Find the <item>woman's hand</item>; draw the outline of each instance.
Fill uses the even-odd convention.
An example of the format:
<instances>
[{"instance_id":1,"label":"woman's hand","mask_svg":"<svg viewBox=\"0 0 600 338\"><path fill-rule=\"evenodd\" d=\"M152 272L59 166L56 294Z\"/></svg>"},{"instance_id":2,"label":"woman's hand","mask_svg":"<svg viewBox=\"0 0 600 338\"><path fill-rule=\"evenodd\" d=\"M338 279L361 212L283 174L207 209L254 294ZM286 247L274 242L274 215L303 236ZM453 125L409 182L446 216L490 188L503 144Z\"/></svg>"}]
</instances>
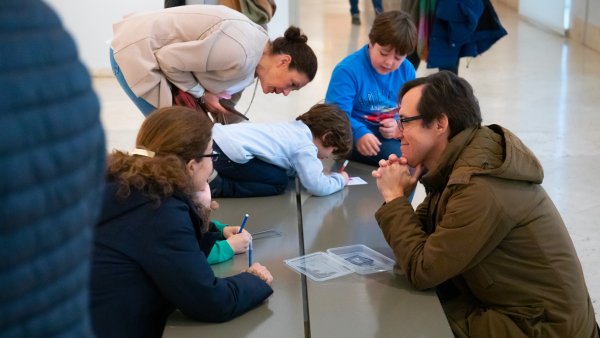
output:
<instances>
[{"instance_id":1,"label":"woman's hand","mask_svg":"<svg viewBox=\"0 0 600 338\"><path fill-rule=\"evenodd\" d=\"M204 95L202 96L204 103L205 107L210 113L217 114L223 114L228 113L228 112L225 107L224 107L220 104L219 100L221 97L221 95L205 91Z\"/></svg>"},{"instance_id":2,"label":"woman's hand","mask_svg":"<svg viewBox=\"0 0 600 338\"><path fill-rule=\"evenodd\" d=\"M271 273L267 270L268 269L259 263L253 263L252 266L243 271L248 272L258 277L269 285L271 285L273 280Z\"/></svg>"},{"instance_id":3,"label":"woman's hand","mask_svg":"<svg viewBox=\"0 0 600 338\"><path fill-rule=\"evenodd\" d=\"M374 156L378 154L380 150L381 143L376 136L370 133L368 133L359 138L356 144L356 147L360 154L364 156Z\"/></svg>"},{"instance_id":4,"label":"woman's hand","mask_svg":"<svg viewBox=\"0 0 600 338\"><path fill-rule=\"evenodd\" d=\"M245 253L248 250L250 241L251 241L251 237L250 233L245 230L238 234L237 231L239 231L239 227L235 226L228 226L223 229L223 234L235 254ZM236 230L230 229L227 228L234 228Z\"/></svg>"}]
</instances>

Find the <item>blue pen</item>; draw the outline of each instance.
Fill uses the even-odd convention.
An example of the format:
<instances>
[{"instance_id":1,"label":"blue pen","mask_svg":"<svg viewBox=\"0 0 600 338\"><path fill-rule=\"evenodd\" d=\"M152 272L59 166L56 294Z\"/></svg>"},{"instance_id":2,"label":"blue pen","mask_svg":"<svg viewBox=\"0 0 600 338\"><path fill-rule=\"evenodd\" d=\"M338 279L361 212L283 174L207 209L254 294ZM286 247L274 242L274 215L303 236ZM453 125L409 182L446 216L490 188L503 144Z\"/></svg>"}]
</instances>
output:
<instances>
[{"instance_id":1,"label":"blue pen","mask_svg":"<svg viewBox=\"0 0 600 338\"><path fill-rule=\"evenodd\" d=\"M248 266L249 268L252 264L252 241L251 239L249 243L248 254Z\"/></svg>"},{"instance_id":2,"label":"blue pen","mask_svg":"<svg viewBox=\"0 0 600 338\"><path fill-rule=\"evenodd\" d=\"M243 230L247 222L249 215L250 214L245 214L245 215L242 222L241 226L238 233L242 233Z\"/></svg>"}]
</instances>

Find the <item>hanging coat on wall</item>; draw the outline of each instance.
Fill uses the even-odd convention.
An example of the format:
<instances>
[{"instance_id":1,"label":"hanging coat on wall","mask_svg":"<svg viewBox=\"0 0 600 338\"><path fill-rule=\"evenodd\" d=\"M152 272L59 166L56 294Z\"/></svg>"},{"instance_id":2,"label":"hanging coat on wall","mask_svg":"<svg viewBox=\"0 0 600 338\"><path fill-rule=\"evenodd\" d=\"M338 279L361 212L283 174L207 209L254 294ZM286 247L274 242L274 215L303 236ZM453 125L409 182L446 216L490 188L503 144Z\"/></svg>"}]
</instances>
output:
<instances>
[{"instance_id":1,"label":"hanging coat on wall","mask_svg":"<svg viewBox=\"0 0 600 338\"><path fill-rule=\"evenodd\" d=\"M429 38L429 48L427 58L427 68L441 68L452 67L457 64L459 58L468 56L474 57L488 50L494 43L507 34L506 30L502 26L496 13L489 0L478 1L474 0L438 0Z\"/></svg>"}]
</instances>

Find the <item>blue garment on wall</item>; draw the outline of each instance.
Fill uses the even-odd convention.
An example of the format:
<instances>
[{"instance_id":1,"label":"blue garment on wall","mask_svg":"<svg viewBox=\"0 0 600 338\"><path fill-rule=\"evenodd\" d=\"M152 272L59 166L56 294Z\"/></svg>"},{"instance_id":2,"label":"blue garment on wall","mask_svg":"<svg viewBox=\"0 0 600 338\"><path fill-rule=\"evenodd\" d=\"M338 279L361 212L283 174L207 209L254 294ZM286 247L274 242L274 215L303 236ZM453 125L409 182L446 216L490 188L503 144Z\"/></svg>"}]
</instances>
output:
<instances>
[{"instance_id":1,"label":"blue garment on wall","mask_svg":"<svg viewBox=\"0 0 600 338\"><path fill-rule=\"evenodd\" d=\"M460 57L474 57L488 50L494 43L507 34L489 0L462 0L458 1L452 0L438 0L429 38L429 49L427 59L427 67L449 69L457 66Z\"/></svg>"}]
</instances>

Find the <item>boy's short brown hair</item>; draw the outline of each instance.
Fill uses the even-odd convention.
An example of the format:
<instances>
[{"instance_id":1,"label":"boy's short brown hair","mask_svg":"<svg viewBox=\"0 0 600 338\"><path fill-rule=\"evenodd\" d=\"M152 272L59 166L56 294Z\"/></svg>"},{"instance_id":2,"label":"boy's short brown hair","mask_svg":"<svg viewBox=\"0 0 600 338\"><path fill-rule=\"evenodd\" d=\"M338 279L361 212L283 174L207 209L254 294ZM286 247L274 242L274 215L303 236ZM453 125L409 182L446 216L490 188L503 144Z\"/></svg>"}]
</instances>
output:
<instances>
[{"instance_id":1,"label":"boy's short brown hair","mask_svg":"<svg viewBox=\"0 0 600 338\"><path fill-rule=\"evenodd\" d=\"M350 152L352 145L352 132L349 120L345 112L334 105L328 104L316 104L306 112L295 119L301 121L309 127L313 136L322 140L323 146L335 148L333 154L339 157L344 157Z\"/></svg>"},{"instance_id":2,"label":"boy's short brown hair","mask_svg":"<svg viewBox=\"0 0 600 338\"><path fill-rule=\"evenodd\" d=\"M401 11L394 10L392 11L387 11L377 16L374 21L369 35L369 39L371 44L377 43L381 46L389 46L393 47L396 53L402 55L410 55L415 51L417 43L417 30L409 15Z\"/></svg>"}]
</instances>

